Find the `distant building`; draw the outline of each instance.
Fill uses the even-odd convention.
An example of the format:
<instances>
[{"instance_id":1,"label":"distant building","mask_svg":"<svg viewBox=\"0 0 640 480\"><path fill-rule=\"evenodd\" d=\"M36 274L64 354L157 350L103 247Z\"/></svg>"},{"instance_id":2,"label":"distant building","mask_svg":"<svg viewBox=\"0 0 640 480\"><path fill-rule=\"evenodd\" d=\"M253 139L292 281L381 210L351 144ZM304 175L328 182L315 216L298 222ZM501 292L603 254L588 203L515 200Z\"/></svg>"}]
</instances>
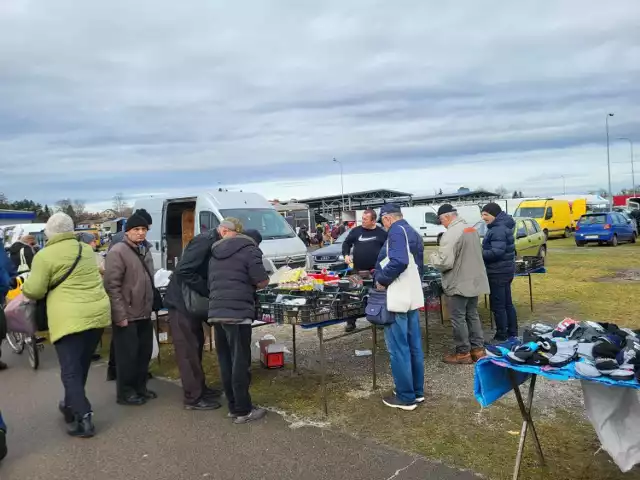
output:
<instances>
[{"instance_id":1,"label":"distant building","mask_svg":"<svg viewBox=\"0 0 640 480\"><path fill-rule=\"evenodd\" d=\"M9 225L18 224L33 223L36 218L36 213L27 211L8 210L0 209L0 225Z\"/></svg>"}]
</instances>

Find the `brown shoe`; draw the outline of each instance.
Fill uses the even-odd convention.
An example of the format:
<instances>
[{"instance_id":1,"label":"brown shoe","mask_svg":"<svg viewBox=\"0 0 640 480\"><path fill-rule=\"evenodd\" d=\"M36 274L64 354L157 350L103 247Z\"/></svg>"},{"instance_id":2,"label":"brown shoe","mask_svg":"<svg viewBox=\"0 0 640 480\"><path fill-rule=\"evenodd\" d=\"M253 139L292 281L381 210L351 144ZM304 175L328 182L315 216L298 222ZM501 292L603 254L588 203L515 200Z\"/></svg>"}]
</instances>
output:
<instances>
[{"instance_id":1,"label":"brown shoe","mask_svg":"<svg viewBox=\"0 0 640 480\"><path fill-rule=\"evenodd\" d=\"M443 362L449 364L473 364L473 360L470 353L454 353L447 355L443 358Z\"/></svg>"},{"instance_id":2,"label":"brown shoe","mask_svg":"<svg viewBox=\"0 0 640 480\"><path fill-rule=\"evenodd\" d=\"M473 362L476 362L487 355L484 348L477 348L471 350L470 354L472 358Z\"/></svg>"}]
</instances>

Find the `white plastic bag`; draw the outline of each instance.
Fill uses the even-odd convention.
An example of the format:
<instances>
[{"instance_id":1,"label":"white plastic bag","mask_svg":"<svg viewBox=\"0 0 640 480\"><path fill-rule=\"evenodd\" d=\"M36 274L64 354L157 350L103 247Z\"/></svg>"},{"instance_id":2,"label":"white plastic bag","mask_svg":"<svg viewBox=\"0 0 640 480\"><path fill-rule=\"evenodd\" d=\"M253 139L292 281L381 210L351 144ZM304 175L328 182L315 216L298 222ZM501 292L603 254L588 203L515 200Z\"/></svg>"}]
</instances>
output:
<instances>
[{"instance_id":1,"label":"white plastic bag","mask_svg":"<svg viewBox=\"0 0 640 480\"><path fill-rule=\"evenodd\" d=\"M163 269L159 269L154 276L154 283L156 288L160 288L168 286L173 272Z\"/></svg>"},{"instance_id":2,"label":"white plastic bag","mask_svg":"<svg viewBox=\"0 0 640 480\"><path fill-rule=\"evenodd\" d=\"M424 306L424 296L422 288L422 282L418 268L414 258L410 250L407 233L403 226L402 228L405 235L406 245L409 263L405 271L401 273L399 277L387 287L387 310L390 312L403 313L420 308ZM388 243L387 241L387 260L388 258Z\"/></svg>"},{"instance_id":3,"label":"white plastic bag","mask_svg":"<svg viewBox=\"0 0 640 480\"><path fill-rule=\"evenodd\" d=\"M159 355L159 345L156 330L154 326L153 331L153 339L152 354L151 358L153 359L157 359Z\"/></svg>"}]
</instances>

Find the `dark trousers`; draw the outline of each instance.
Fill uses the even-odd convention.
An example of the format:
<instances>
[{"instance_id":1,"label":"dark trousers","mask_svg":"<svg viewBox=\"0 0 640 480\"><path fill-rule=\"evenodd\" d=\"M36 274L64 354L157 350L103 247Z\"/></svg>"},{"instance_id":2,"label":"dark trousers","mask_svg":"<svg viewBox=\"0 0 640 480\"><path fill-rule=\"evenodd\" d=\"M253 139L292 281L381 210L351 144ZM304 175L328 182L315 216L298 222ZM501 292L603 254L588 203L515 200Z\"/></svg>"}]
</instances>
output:
<instances>
[{"instance_id":1,"label":"dark trousers","mask_svg":"<svg viewBox=\"0 0 640 480\"><path fill-rule=\"evenodd\" d=\"M205 339L202 322L191 318L178 310L170 309L168 313L174 348L183 388L185 404L194 404L199 402L203 396L205 385L205 377L202 366L202 358Z\"/></svg>"},{"instance_id":2,"label":"dark trousers","mask_svg":"<svg viewBox=\"0 0 640 480\"><path fill-rule=\"evenodd\" d=\"M103 329L93 329L65 336L54 343L61 370L61 379L65 390L64 404L72 410L76 416L82 417L93 410L86 396L85 387L91 363L91 358L97 347L103 333Z\"/></svg>"},{"instance_id":3,"label":"dark trousers","mask_svg":"<svg viewBox=\"0 0 640 480\"><path fill-rule=\"evenodd\" d=\"M251 325L214 324L216 350L225 393L229 403L229 412L242 416L249 414L253 408L249 391L251 380L251 342L252 330Z\"/></svg>"},{"instance_id":4,"label":"dark trousers","mask_svg":"<svg viewBox=\"0 0 640 480\"><path fill-rule=\"evenodd\" d=\"M117 375L117 398L123 400L133 395L142 395L147 391L148 370L153 348L153 327L151 319L130 321L127 327L113 326L113 337L115 352L117 359L116 367Z\"/></svg>"},{"instance_id":5,"label":"dark trousers","mask_svg":"<svg viewBox=\"0 0 640 480\"><path fill-rule=\"evenodd\" d=\"M511 286L513 280L513 276L509 275L488 276L490 288L490 306L495 318L496 328L496 337L503 339L514 336L518 336L518 328L516 311L512 301Z\"/></svg>"},{"instance_id":6,"label":"dark trousers","mask_svg":"<svg viewBox=\"0 0 640 480\"><path fill-rule=\"evenodd\" d=\"M113 335L112 336L110 342L108 368L114 372L116 371L116 359ZM113 328L116 329L115 325Z\"/></svg>"}]
</instances>

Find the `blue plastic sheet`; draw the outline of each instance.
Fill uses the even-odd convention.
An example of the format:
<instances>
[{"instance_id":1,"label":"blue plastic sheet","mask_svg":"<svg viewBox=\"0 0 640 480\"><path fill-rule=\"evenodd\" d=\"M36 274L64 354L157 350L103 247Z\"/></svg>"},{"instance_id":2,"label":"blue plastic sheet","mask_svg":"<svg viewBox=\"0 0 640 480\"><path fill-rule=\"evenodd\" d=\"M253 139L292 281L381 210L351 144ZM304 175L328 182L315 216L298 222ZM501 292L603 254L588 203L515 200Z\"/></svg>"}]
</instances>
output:
<instances>
[{"instance_id":1,"label":"blue plastic sheet","mask_svg":"<svg viewBox=\"0 0 640 480\"><path fill-rule=\"evenodd\" d=\"M474 393L478 402L484 407L488 406L513 389L509 376L509 370L515 371L517 384L523 384L533 373L554 380L563 381L575 379L589 381L613 386L640 389L640 385L636 380L620 381L604 376L594 378L581 376L575 370L575 361L562 368L541 367L526 365L515 365L502 358L485 357L477 362L475 367Z\"/></svg>"}]
</instances>

